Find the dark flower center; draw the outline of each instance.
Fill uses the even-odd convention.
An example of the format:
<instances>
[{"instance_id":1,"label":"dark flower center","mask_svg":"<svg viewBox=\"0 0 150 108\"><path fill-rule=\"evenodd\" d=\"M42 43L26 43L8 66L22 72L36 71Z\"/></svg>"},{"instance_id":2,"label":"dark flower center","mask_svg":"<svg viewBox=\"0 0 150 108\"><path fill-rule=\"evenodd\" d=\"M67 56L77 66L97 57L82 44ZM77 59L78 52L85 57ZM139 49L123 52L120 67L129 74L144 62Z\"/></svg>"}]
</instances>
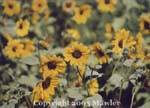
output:
<instances>
[{"instance_id":1,"label":"dark flower center","mask_svg":"<svg viewBox=\"0 0 150 108\"><path fill-rule=\"evenodd\" d=\"M80 15L81 15L85 12L84 11L82 8L80 11Z\"/></svg>"},{"instance_id":2,"label":"dark flower center","mask_svg":"<svg viewBox=\"0 0 150 108\"><path fill-rule=\"evenodd\" d=\"M73 5L69 2L67 4L66 2L66 7L69 8Z\"/></svg>"},{"instance_id":3,"label":"dark flower center","mask_svg":"<svg viewBox=\"0 0 150 108\"><path fill-rule=\"evenodd\" d=\"M14 52L16 52L17 48L15 47L13 47L12 50Z\"/></svg>"},{"instance_id":4,"label":"dark flower center","mask_svg":"<svg viewBox=\"0 0 150 108\"><path fill-rule=\"evenodd\" d=\"M13 5L11 4L10 4L7 6L11 9L13 9Z\"/></svg>"},{"instance_id":5,"label":"dark flower center","mask_svg":"<svg viewBox=\"0 0 150 108\"><path fill-rule=\"evenodd\" d=\"M149 30L150 28L150 23L149 23L145 21L144 24L144 28Z\"/></svg>"},{"instance_id":6,"label":"dark flower center","mask_svg":"<svg viewBox=\"0 0 150 108\"><path fill-rule=\"evenodd\" d=\"M105 4L109 4L110 2L110 0L105 0Z\"/></svg>"},{"instance_id":7,"label":"dark flower center","mask_svg":"<svg viewBox=\"0 0 150 108\"><path fill-rule=\"evenodd\" d=\"M123 48L123 40L120 40L118 44L119 47L122 48Z\"/></svg>"},{"instance_id":8,"label":"dark flower center","mask_svg":"<svg viewBox=\"0 0 150 108\"><path fill-rule=\"evenodd\" d=\"M23 29L23 25L22 22L19 26L20 29Z\"/></svg>"},{"instance_id":9,"label":"dark flower center","mask_svg":"<svg viewBox=\"0 0 150 108\"><path fill-rule=\"evenodd\" d=\"M43 89L47 89L50 85L51 81L51 79L52 78L48 77L42 82L42 85Z\"/></svg>"},{"instance_id":10,"label":"dark flower center","mask_svg":"<svg viewBox=\"0 0 150 108\"><path fill-rule=\"evenodd\" d=\"M101 57L105 55L103 51L99 50L97 50L97 54L100 58Z\"/></svg>"},{"instance_id":11,"label":"dark flower center","mask_svg":"<svg viewBox=\"0 0 150 108\"><path fill-rule=\"evenodd\" d=\"M48 68L51 69L55 69L56 67L56 62L55 61L51 61L47 63Z\"/></svg>"},{"instance_id":12,"label":"dark flower center","mask_svg":"<svg viewBox=\"0 0 150 108\"><path fill-rule=\"evenodd\" d=\"M38 6L41 7L42 6L39 2Z\"/></svg>"},{"instance_id":13,"label":"dark flower center","mask_svg":"<svg viewBox=\"0 0 150 108\"><path fill-rule=\"evenodd\" d=\"M73 57L77 58L77 59L81 57L82 55L81 51L77 50L75 50L72 54Z\"/></svg>"}]
</instances>

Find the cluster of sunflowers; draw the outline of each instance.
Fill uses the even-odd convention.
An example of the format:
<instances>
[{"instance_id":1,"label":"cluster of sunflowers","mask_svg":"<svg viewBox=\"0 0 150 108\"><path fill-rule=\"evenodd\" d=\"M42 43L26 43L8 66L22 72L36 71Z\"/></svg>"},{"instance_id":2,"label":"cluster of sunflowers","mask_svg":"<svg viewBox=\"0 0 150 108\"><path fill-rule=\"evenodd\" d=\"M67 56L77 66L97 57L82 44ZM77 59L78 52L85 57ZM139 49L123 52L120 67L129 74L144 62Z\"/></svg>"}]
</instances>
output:
<instances>
[{"instance_id":1,"label":"cluster of sunflowers","mask_svg":"<svg viewBox=\"0 0 150 108\"><path fill-rule=\"evenodd\" d=\"M0 13L2 12L2 16L0 16L0 27L2 28L0 31L0 50L1 48L0 56L1 64L8 59L13 62L18 63L23 63L28 66L35 65L40 75L40 80L31 91L30 100L32 104L36 102L52 102L57 97L61 97L61 93L66 95L67 89L72 87L81 88L88 93L84 97L89 97L98 94L107 100L108 92L111 87L110 80L114 74L119 74L121 78L119 81L122 84L119 87L120 94L113 99L121 102L120 107L125 106L122 95L123 89L123 82L128 81L129 85L133 85L132 90L134 95L131 95L131 102L126 106L132 108L135 94L141 89L136 86L139 86L149 92L150 84L150 48L149 44L150 26L150 13L144 6L137 9L144 11L144 15L142 12L137 12L139 16L138 21L139 24L138 29L133 28L131 31L128 26L119 26L119 27L109 21L111 16L120 16L130 20L129 14L124 15L117 10L117 6L122 3L127 3L126 0L98 0L92 1L64 0L17 0L3 0L0 3L1 8ZM94 21L94 15L98 15L105 20L104 25L102 19L99 25L98 25L100 17ZM66 79L67 84L62 87L62 79ZM103 28L103 32L96 34L102 28ZM84 29L88 26L92 30ZM132 76L136 73L141 76ZM84 35L90 35L90 37L84 37ZM136 3L135 8L137 4L135 0L132 4ZM133 89L139 88L136 92ZM149 2L146 0L143 4ZM117 20L119 24L121 20ZM132 6L127 9L131 9ZM124 23L127 20L123 20ZM98 35L100 35L101 39Z\"/></svg>"}]
</instances>

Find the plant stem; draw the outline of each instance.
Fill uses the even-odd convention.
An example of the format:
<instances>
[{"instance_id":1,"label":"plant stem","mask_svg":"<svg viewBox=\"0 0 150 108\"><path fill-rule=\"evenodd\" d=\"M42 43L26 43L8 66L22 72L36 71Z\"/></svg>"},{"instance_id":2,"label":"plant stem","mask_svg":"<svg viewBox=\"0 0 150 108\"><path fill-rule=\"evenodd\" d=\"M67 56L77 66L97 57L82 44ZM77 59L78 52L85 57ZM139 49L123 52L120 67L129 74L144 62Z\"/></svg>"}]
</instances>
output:
<instances>
[{"instance_id":1,"label":"plant stem","mask_svg":"<svg viewBox=\"0 0 150 108\"><path fill-rule=\"evenodd\" d=\"M119 100L121 104L121 98L122 92L123 82L125 81L121 80L120 91L119 96Z\"/></svg>"},{"instance_id":2,"label":"plant stem","mask_svg":"<svg viewBox=\"0 0 150 108\"><path fill-rule=\"evenodd\" d=\"M79 70L78 66L77 65L77 70L79 74L79 75L81 78L82 80L82 76Z\"/></svg>"},{"instance_id":3,"label":"plant stem","mask_svg":"<svg viewBox=\"0 0 150 108\"><path fill-rule=\"evenodd\" d=\"M135 95L136 94L138 90L137 86L136 85L133 89L132 94L133 94L132 97L130 107L131 108L133 107L133 103Z\"/></svg>"}]
</instances>

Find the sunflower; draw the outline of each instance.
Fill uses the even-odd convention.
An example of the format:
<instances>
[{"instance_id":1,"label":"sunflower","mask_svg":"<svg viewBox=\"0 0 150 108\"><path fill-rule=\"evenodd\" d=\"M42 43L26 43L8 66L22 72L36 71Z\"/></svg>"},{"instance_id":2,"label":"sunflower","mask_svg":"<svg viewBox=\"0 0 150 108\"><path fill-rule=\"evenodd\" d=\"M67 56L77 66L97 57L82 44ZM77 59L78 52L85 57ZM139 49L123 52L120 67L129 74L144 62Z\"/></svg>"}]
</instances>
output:
<instances>
[{"instance_id":1,"label":"sunflower","mask_svg":"<svg viewBox=\"0 0 150 108\"><path fill-rule=\"evenodd\" d=\"M124 49L126 48L130 48L134 45L136 44L136 40L135 42L133 38L129 33L129 31L127 31L124 29L120 29L119 31L115 33L115 36L113 41L112 42L113 47L112 52L116 53L117 54L122 55Z\"/></svg>"},{"instance_id":2,"label":"sunflower","mask_svg":"<svg viewBox=\"0 0 150 108\"><path fill-rule=\"evenodd\" d=\"M90 16L91 16L91 6L86 4L80 7L76 7L75 10L74 8L75 14L72 19L78 24L85 24Z\"/></svg>"},{"instance_id":3,"label":"sunflower","mask_svg":"<svg viewBox=\"0 0 150 108\"><path fill-rule=\"evenodd\" d=\"M70 62L71 65L77 66L82 65L87 63L87 60L89 56L89 49L87 47L80 43L80 44L76 42L73 42L73 43L69 45L69 46L65 48L65 51L64 56L66 61L69 62Z\"/></svg>"},{"instance_id":4,"label":"sunflower","mask_svg":"<svg viewBox=\"0 0 150 108\"><path fill-rule=\"evenodd\" d=\"M94 55L96 55L97 58L100 64L104 64L108 62L108 58L109 58L107 54L106 55L102 48L100 43L98 42L96 42L96 43L92 45L92 51Z\"/></svg>"},{"instance_id":5,"label":"sunflower","mask_svg":"<svg viewBox=\"0 0 150 108\"><path fill-rule=\"evenodd\" d=\"M23 57L27 57L31 55L35 49L35 47L32 42L31 40L27 39L26 39L22 42L21 42L23 45L23 50L21 56Z\"/></svg>"},{"instance_id":6,"label":"sunflower","mask_svg":"<svg viewBox=\"0 0 150 108\"><path fill-rule=\"evenodd\" d=\"M145 59L144 57L145 61L150 62L150 46L146 46L144 49L144 50Z\"/></svg>"},{"instance_id":7,"label":"sunflower","mask_svg":"<svg viewBox=\"0 0 150 108\"><path fill-rule=\"evenodd\" d=\"M35 87L34 88L31 95L31 102L35 102L33 103L38 102L50 102L51 100L51 98L49 94L45 92L44 91L42 86L40 85L42 84L39 84Z\"/></svg>"},{"instance_id":8,"label":"sunflower","mask_svg":"<svg viewBox=\"0 0 150 108\"><path fill-rule=\"evenodd\" d=\"M22 45L21 42L18 40L12 40L8 42L6 48L5 46L6 55L7 53L8 57L13 58L17 58L21 57L23 47L23 43Z\"/></svg>"},{"instance_id":9,"label":"sunflower","mask_svg":"<svg viewBox=\"0 0 150 108\"><path fill-rule=\"evenodd\" d=\"M99 89L99 85L97 79L95 78L90 80L87 82L87 84L88 90L87 88L89 95L96 95L94 94L98 93Z\"/></svg>"},{"instance_id":10,"label":"sunflower","mask_svg":"<svg viewBox=\"0 0 150 108\"><path fill-rule=\"evenodd\" d=\"M31 20L33 24L36 24L40 18L40 15L39 14L35 12L34 14L33 12L32 19Z\"/></svg>"},{"instance_id":11,"label":"sunflower","mask_svg":"<svg viewBox=\"0 0 150 108\"><path fill-rule=\"evenodd\" d=\"M105 26L105 34L104 34L107 40L108 38L108 40L112 39L112 35L113 29L112 25L109 23L108 22Z\"/></svg>"},{"instance_id":12,"label":"sunflower","mask_svg":"<svg viewBox=\"0 0 150 108\"><path fill-rule=\"evenodd\" d=\"M72 28L66 30L69 36L70 37L74 39L75 40L79 40L80 38L80 34L78 30L76 29L70 29Z\"/></svg>"},{"instance_id":13,"label":"sunflower","mask_svg":"<svg viewBox=\"0 0 150 108\"><path fill-rule=\"evenodd\" d=\"M32 7L32 8L35 12L42 13L47 7L47 0L33 0Z\"/></svg>"},{"instance_id":14,"label":"sunflower","mask_svg":"<svg viewBox=\"0 0 150 108\"><path fill-rule=\"evenodd\" d=\"M53 96L55 93L55 86L56 88L59 83L59 78L55 77L51 77L49 76L47 77L46 77L42 80L41 85L44 92L51 96Z\"/></svg>"},{"instance_id":15,"label":"sunflower","mask_svg":"<svg viewBox=\"0 0 150 108\"><path fill-rule=\"evenodd\" d=\"M136 42L135 46L131 48L128 55L129 55L129 58L134 59L139 59L143 60L145 56L144 55L143 44L144 40L141 33L139 33L141 32L137 33L135 41L136 41Z\"/></svg>"},{"instance_id":16,"label":"sunflower","mask_svg":"<svg viewBox=\"0 0 150 108\"><path fill-rule=\"evenodd\" d=\"M15 28L16 30L16 34L21 37L23 37L27 35L28 35L30 24L28 20L24 20L20 19L21 20L17 21Z\"/></svg>"},{"instance_id":17,"label":"sunflower","mask_svg":"<svg viewBox=\"0 0 150 108\"><path fill-rule=\"evenodd\" d=\"M63 11L71 13L69 12L73 12L74 8L75 8L76 4L75 0L64 0L62 6Z\"/></svg>"},{"instance_id":18,"label":"sunflower","mask_svg":"<svg viewBox=\"0 0 150 108\"><path fill-rule=\"evenodd\" d=\"M66 64L62 58L54 56L41 56L41 61L42 63L40 67L40 71L41 71L43 75L43 79L44 78L48 76L55 76L59 73L64 73L66 68Z\"/></svg>"},{"instance_id":19,"label":"sunflower","mask_svg":"<svg viewBox=\"0 0 150 108\"><path fill-rule=\"evenodd\" d=\"M150 13L146 14L143 14L140 18L140 28L141 32L145 33L146 34L150 34Z\"/></svg>"},{"instance_id":20,"label":"sunflower","mask_svg":"<svg viewBox=\"0 0 150 108\"><path fill-rule=\"evenodd\" d=\"M19 14L20 10L20 3L15 0L4 0L2 4L3 7L4 5L4 11L3 12L9 16L11 16Z\"/></svg>"},{"instance_id":21,"label":"sunflower","mask_svg":"<svg viewBox=\"0 0 150 108\"><path fill-rule=\"evenodd\" d=\"M98 4L98 8L100 11L107 12L113 12L115 9L117 2L117 0L96 0Z\"/></svg>"}]
</instances>

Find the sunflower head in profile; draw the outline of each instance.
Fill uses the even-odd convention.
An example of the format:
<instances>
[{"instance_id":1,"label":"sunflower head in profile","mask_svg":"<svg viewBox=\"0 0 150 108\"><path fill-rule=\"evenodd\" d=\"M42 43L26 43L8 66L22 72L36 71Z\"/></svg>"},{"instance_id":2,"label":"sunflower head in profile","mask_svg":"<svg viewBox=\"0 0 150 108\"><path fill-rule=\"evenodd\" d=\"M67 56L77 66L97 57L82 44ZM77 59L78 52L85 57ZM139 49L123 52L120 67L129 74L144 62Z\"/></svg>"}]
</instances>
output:
<instances>
[{"instance_id":1,"label":"sunflower head in profile","mask_svg":"<svg viewBox=\"0 0 150 108\"><path fill-rule=\"evenodd\" d=\"M117 2L117 0L96 0L98 4L98 8L100 11L107 12L113 12L115 9Z\"/></svg>"},{"instance_id":2,"label":"sunflower head in profile","mask_svg":"<svg viewBox=\"0 0 150 108\"><path fill-rule=\"evenodd\" d=\"M15 0L4 0L2 4L3 8L4 6L4 11L3 12L9 16L11 16L19 14L20 10L20 3Z\"/></svg>"},{"instance_id":3,"label":"sunflower head in profile","mask_svg":"<svg viewBox=\"0 0 150 108\"><path fill-rule=\"evenodd\" d=\"M32 5L33 12L34 11L38 13L42 13L47 7L47 0L33 0Z\"/></svg>"},{"instance_id":4,"label":"sunflower head in profile","mask_svg":"<svg viewBox=\"0 0 150 108\"><path fill-rule=\"evenodd\" d=\"M45 92L44 91L41 85L42 84L38 84L35 88L34 86L31 96L31 101L36 102L50 102L51 100L51 98L49 94Z\"/></svg>"},{"instance_id":5,"label":"sunflower head in profile","mask_svg":"<svg viewBox=\"0 0 150 108\"><path fill-rule=\"evenodd\" d=\"M27 35L28 35L30 24L28 20L24 20L20 19L21 20L17 21L15 28L16 32L17 35L21 37L23 37Z\"/></svg>"},{"instance_id":6,"label":"sunflower head in profile","mask_svg":"<svg viewBox=\"0 0 150 108\"><path fill-rule=\"evenodd\" d=\"M71 13L69 12L73 12L74 8L75 8L76 4L75 0L64 0L62 6L63 11Z\"/></svg>"},{"instance_id":7,"label":"sunflower head in profile","mask_svg":"<svg viewBox=\"0 0 150 108\"><path fill-rule=\"evenodd\" d=\"M140 28L141 32L142 32L146 34L150 34L150 14L143 14L140 18Z\"/></svg>"},{"instance_id":8,"label":"sunflower head in profile","mask_svg":"<svg viewBox=\"0 0 150 108\"><path fill-rule=\"evenodd\" d=\"M59 78L55 77L52 77L48 76L46 77L41 81L41 85L44 92L51 96L53 96L55 93L55 89L59 83Z\"/></svg>"},{"instance_id":9,"label":"sunflower head in profile","mask_svg":"<svg viewBox=\"0 0 150 108\"><path fill-rule=\"evenodd\" d=\"M94 55L96 55L97 58L100 64L104 64L108 62L108 58L110 58L108 56L103 50L100 43L98 42L97 42L93 44L92 47L92 51Z\"/></svg>"},{"instance_id":10,"label":"sunflower head in profile","mask_svg":"<svg viewBox=\"0 0 150 108\"><path fill-rule=\"evenodd\" d=\"M42 61L40 68L41 73L42 71L43 78L47 77L48 76L55 76L59 74L57 73L64 73L66 68L66 64L62 58L54 56L41 56L41 63Z\"/></svg>"},{"instance_id":11,"label":"sunflower head in profile","mask_svg":"<svg viewBox=\"0 0 150 108\"><path fill-rule=\"evenodd\" d=\"M84 5L80 7L76 7L74 10L74 15L72 19L78 24L85 24L90 17L91 15L91 6L87 4Z\"/></svg>"},{"instance_id":12,"label":"sunflower head in profile","mask_svg":"<svg viewBox=\"0 0 150 108\"><path fill-rule=\"evenodd\" d=\"M66 46L64 56L66 61L69 62L70 62L71 65L77 66L81 65L86 64L89 56L89 49L84 45L80 43L80 44L76 42L71 43L67 48Z\"/></svg>"},{"instance_id":13,"label":"sunflower head in profile","mask_svg":"<svg viewBox=\"0 0 150 108\"><path fill-rule=\"evenodd\" d=\"M87 87L89 95L95 95L97 92L98 94L99 88L98 80L95 78L93 79L92 79L87 82L87 85L88 89Z\"/></svg>"},{"instance_id":14,"label":"sunflower head in profile","mask_svg":"<svg viewBox=\"0 0 150 108\"><path fill-rule=\"evenodd\" d=\"M133 38L129 33L129 31L127 31L124 29L120 29L119 31L115 33L115 36L113 40L112 41L113 48L112 51L113 52L117 54L122 55L124 49L127 48L131 48L134 44L135 46L136 42Z\"/></svg>"},{"instance_id":15,"label":"sunflower head in profile","mask_svg":"<svg viewBox=\"0 0 150 108\"><path fill-rule=\"evenodd\" d=\"M35 46L33 44L31 40L27 39L26 39L22 42L21 42L23 45L23 50L21 55L22 57L26 57L30 56L33 52L34 50L35 52Z\"/></svg>"},{"instance_id":16,"label":"sunflower head in profile","mask_svg":"<svg viewBox=\"0 0 150 108\"><path fill-rule=\"evenodd\" d=\"M67 29L66 31L68 35L66 35L74 40L79 40L80 38L80 34L78 30L77 29L69 28L71 29Z\"/></svg>"},{"instance_id":17,"label":"sunflower head in profile","mask_svg":"<svg viewBox=\"0 0 150 108\"><path fill-rule=\"evenodd\" d=\"M7 57L13 58L17 58L21 57L23 46L23 44L21 44L20 40L12 40L8 42L6 47L5 48L6 54L9 56Z\"/></svg>"}]
</instances>

